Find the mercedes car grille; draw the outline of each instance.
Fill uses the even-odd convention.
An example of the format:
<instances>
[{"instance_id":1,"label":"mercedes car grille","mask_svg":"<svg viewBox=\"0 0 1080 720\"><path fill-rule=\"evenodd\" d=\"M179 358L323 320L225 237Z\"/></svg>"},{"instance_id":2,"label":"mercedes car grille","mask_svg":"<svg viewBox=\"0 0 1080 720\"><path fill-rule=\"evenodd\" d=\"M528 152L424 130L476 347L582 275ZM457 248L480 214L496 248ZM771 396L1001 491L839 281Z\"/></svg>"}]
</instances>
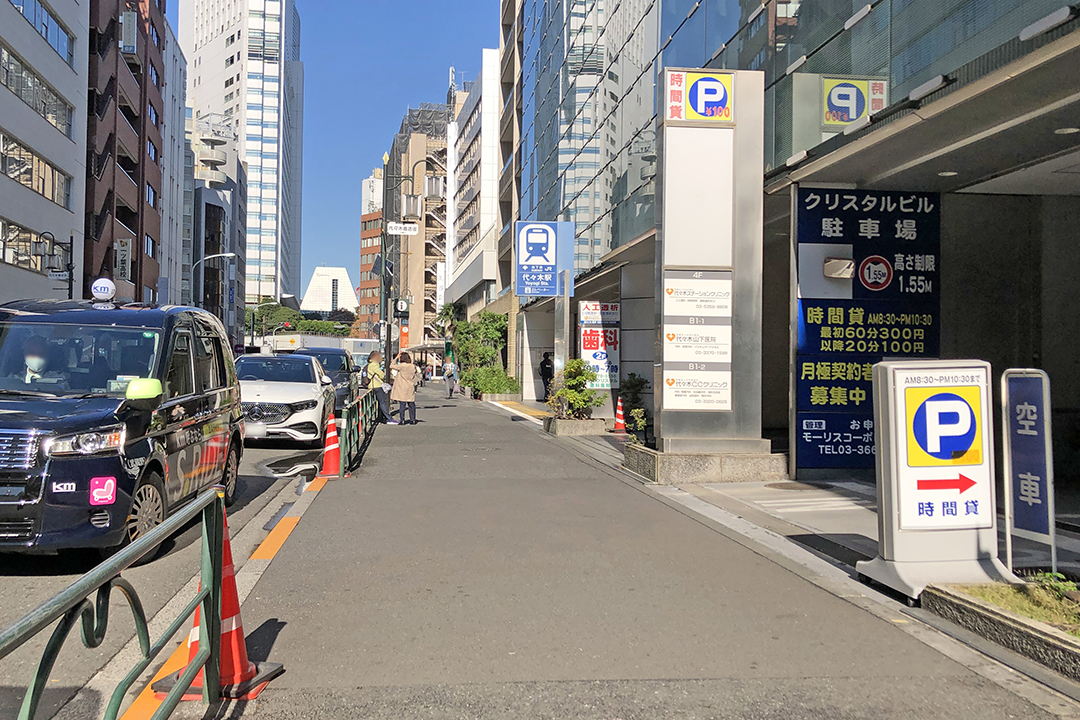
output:
<instances>
[{"instance_id":1,"label":"mercedes car grille","mask_svg":"<svg viewBox=\"0 0 1080 720\"><path fill-rule=\"evenodd\" d=\"M243 407L245 418L253 422L271 424L276 424L282 422L292 414L291 408L287 404L271 403L244 403Z\"/></svg>"}]
</instances>

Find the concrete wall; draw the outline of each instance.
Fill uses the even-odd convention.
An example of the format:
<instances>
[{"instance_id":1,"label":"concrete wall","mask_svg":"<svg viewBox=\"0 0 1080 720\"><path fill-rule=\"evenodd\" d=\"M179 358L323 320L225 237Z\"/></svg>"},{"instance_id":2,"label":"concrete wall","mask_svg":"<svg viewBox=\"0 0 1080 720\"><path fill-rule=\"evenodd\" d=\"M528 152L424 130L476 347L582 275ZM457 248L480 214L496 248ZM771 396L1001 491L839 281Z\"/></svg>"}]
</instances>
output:
<instances>
[{"instance_id":1,"label":"concrete wall","mask_svg":"<svg viewBox=\"0 0 1080 720\"><path fill-rule=\"evenodd\" d=\"M524 312L524 333L521 339L522 354L520 367L523 401L543 401L543 384L537 371L543 352L553 352L554 324L554 315L551 303L547 303L546 310L535 310Z\"/></svg>"},{"instance_id":2,"label":"concrete wall","mask_svg":"<svg viewBox=\"0 0 1080 720\"><path fill-rule=\"evenodd\" d=\"M621 271L620 295L621 309L621 339L620 358L622 379L633 372L651 381L648 389L642 396L644 407L653 408L653 365L655 361L655 346L657 334L655 326L655 298L654 268L651 263L626 265Z\"/></svg>"}]
</instances>

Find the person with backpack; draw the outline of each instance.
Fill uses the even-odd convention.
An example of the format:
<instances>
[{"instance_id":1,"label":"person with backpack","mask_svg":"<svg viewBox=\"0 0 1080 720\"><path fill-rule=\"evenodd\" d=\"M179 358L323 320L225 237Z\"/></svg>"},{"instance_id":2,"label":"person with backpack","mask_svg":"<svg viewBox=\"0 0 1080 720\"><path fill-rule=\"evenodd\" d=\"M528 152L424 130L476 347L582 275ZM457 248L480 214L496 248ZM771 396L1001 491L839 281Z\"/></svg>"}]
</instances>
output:
<instances>
[{"instance_id":1,"label":"person with backpack","mask_svg":"<svg viewBox=\"0 0 1080 720\"><path fill-rule=\"evenodd\" d=\"M447 399L451 399L453 395L455 387L457 383L457 370L456 365L449 355L445 361L443 367L444 378L447 389Z\"/></svg>"},{"instance_id":2,"label":"person with backpack","mask_svg":"<svg viewBox=\"0 0 1080 720\"><path fill-rule=\"evenodd\" d=\"M385 385L385 372L381 365L382 357L380 351L372 351L368 357L368 362L361 374L361 387L370 389L375 393L378 404L385 423L389 425L397 425L400 423L392 418L389 406L389 399Z\"/></svg>"}]
</instances>

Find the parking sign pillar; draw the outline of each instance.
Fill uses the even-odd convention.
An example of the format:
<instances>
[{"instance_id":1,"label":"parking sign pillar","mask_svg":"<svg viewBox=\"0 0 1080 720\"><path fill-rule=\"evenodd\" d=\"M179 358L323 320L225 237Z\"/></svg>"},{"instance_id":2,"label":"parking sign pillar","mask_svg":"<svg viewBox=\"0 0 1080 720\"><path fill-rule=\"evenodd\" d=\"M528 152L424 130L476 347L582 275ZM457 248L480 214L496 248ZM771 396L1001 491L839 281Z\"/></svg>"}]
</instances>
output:
<instances>
[{"instance_id":1,"label":"parking sign pillar","mask_svg":"<svg viewBox=\"0 0 1080 720\"><path fill-rule=\"evenodd\" d=\"M654 415L659 450L666 453L768 454L771 443L761 437L762 239L763 227L764 73L754 71L713 71L667 68L658 87L659 163L657 181L655 308Z\"/></svg>"}]
</instances>

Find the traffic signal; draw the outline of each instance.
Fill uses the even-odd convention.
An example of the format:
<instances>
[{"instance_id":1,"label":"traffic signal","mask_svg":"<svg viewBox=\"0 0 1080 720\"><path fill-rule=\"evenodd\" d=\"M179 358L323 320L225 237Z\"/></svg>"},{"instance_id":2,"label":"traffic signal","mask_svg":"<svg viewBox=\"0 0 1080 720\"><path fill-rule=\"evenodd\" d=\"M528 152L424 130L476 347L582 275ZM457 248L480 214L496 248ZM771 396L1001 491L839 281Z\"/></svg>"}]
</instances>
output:
<instances>
[{"instance_id":1,"label":"traffic signal","mask_svg":"<svg viewBox=\"0 0 1080 720\"><path fill-rule=\"evenodd\" d=\"M283 326L284 326L285 329L287 329L291 328L291 322L284 322Z\"/></svg>"}]
</instances>

